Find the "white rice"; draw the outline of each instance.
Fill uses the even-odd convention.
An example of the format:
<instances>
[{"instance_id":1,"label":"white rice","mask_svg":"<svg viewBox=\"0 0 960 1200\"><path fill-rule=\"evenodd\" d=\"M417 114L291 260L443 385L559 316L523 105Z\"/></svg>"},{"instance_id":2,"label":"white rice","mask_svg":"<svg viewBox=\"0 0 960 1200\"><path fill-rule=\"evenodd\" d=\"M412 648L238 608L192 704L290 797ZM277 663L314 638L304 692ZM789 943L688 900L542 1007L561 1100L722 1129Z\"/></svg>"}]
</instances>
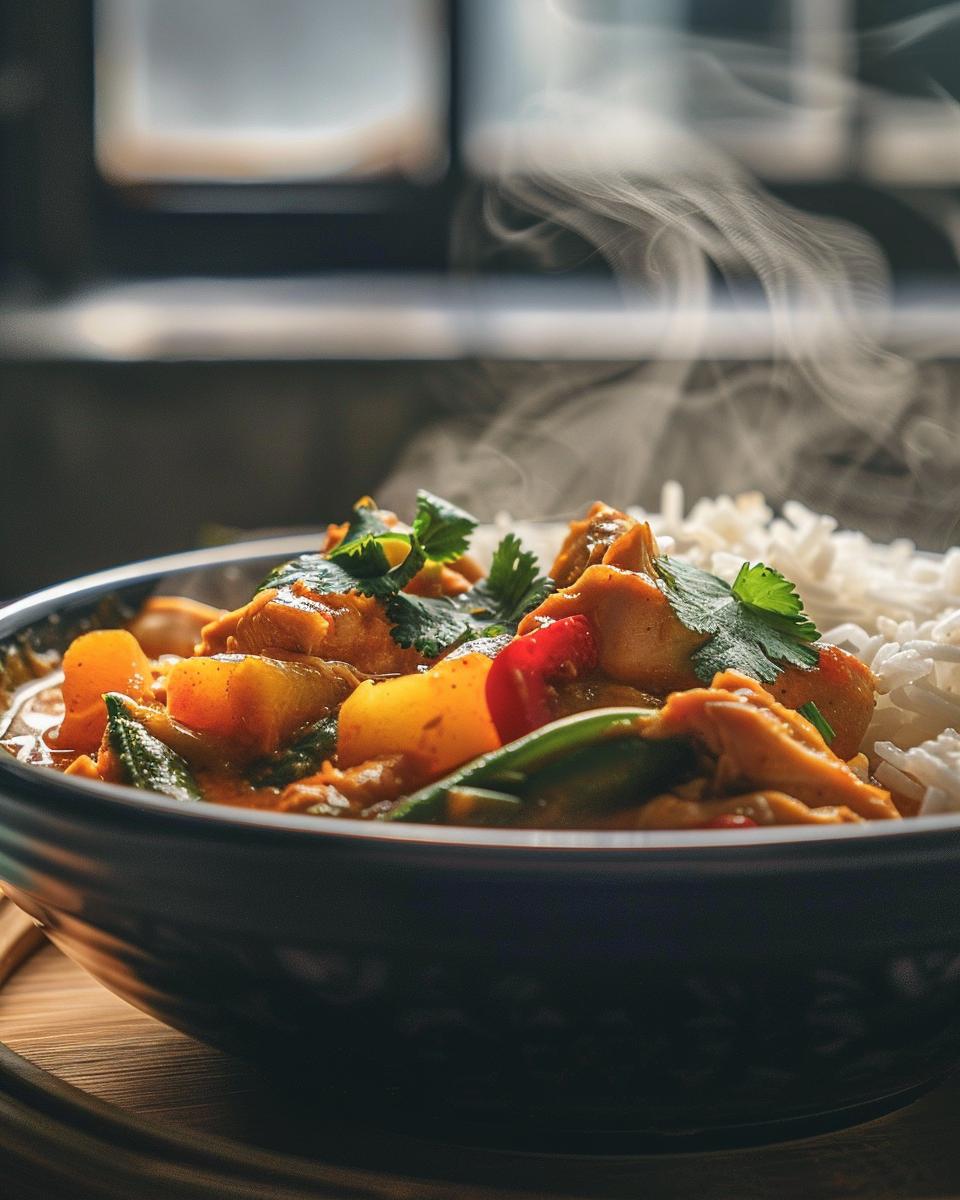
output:
<instances>
[{"instance_id":1,"label":"white rice","mask_svg":"<svg viewBox=\"0 0 960 1200\"><path fill-rule=\"evenodd\" d=\"M864 745L877 778L884 785L921 800L920 815L960 811L960 613L960 547L939 556L920 551L906 538L881 546L860 533L839 530L835 520L788 501L777 518L758 492L700 500L686 513L683 489L674 481L662 489L659 513L631 510L634 515L650 521L664 551L686 559L731 582L743 561L763 562L780 570L795 586L824 640L849 650L873 670L878 682L879 699ZM562 526L510 521L506 514L496 522L496 534L512 527L548 566L565 531Z\"/></svg>"}]
</instances>

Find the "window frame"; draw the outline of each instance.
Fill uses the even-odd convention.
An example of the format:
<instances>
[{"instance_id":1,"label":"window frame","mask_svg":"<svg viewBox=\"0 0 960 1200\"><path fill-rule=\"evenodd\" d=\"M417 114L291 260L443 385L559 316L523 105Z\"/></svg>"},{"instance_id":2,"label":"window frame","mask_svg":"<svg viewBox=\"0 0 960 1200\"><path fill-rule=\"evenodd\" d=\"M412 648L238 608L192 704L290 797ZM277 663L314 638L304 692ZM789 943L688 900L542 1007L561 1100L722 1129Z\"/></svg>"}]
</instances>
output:
<instances>
[{"instance_id":1,"label":"window frame","mask_svg":"<svg viewBox=\"0 0 960 1200\"><path fill-rule=\"evenodd\" d=\"M248 275L263 272L293 274L335 270L444 270L447 265L447 228L460 185L457 105L456 0L443 0L449 43L447 166L434 181L422 184L405 180L288 182L251 184L184 182L118 183L102 176L96 163L94 137L94 0L44 0L44 4L10 5L4 14L8 45L14 48L13 67L28 72L34 101L3 132L11 168L0 193L8 209L9 243L22 259L8 265L62 286L91 278L136 275Z\"/></svg>"},{"instance_id":2,"label":"window frame","mask_svg":"<svg viewBox=\"0 0 960 1200\"><path fill-rule=\"evenodd\" d=\"M457 216L480 186L474 171L463 163L459 98L463 69L463 7L483 0L445 0L449 43L448 166L435 183L319 183L119 185L101 177L94 157L94 0L56 0L4 4L0 1L0 69L17 80L17 105L0 112L0 281L5 289L39 299L89 284L139 278L305 276L345 272L445 276L455 267L449 240ZM923 204L958 194L957 185L941 180L933 187L903 185L897 193L880 187L853 157L842 174L830 179L763 180L774 194L789 202L852 220L878 239L889 256L894 275L955 281L958 276L952 242L922 217ZM490 270L506 274L515 264L496 260Z\"/></svg>"}]
</instances>

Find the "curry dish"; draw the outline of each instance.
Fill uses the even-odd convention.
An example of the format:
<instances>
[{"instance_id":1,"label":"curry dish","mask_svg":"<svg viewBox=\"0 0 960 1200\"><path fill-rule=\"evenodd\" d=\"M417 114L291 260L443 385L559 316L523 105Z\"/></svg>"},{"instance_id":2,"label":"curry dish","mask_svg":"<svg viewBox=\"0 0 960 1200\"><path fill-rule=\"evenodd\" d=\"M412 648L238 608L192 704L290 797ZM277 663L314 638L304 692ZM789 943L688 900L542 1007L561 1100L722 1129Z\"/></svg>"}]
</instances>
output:
<instances>
[{"instance_id":1,"label":"curry dish","mask_svg":"<svg viewBox=\"0 0 960 1200\"><path fill-rule=\"evenodd\" d=\"M20 702L2 744L21 758L92 779L141 787L187 803L202 801L332 817L527 828L688 829L898 819L912 809L871 780L861 746L876 703L873 676L855 656L821 641L791 583L769 566L745 563L732 584L662 552L649 526L598 501L568 532L548 576L511 533L503 538L486 573L468 553L475 520L455 506L423 491L410 527L364 498L344 525L330 526L323 549L277 567L245 606L227 613L181 597L154 597L127 628L94 630L75 639L63 656L61 687L35 687Z\"/></svg>"}]
</instances>

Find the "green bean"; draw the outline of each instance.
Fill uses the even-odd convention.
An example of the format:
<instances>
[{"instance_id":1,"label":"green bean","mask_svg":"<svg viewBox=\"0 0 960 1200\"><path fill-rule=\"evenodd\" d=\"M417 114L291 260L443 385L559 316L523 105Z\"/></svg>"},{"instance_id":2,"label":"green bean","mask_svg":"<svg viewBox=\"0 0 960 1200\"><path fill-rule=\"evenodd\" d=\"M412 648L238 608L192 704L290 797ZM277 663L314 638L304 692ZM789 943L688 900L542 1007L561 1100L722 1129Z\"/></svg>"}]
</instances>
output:
<instances>
[{"instance_id":1,"label":"green bean","mask_svg":"<svg viewBox=\"0 0 960 1200\"><path fill-rule=\"evenodd\" d=\"M424 787L401 802L379 819L395 821L443 822L447 814L446 798L450 791L467 787L491 788L524 800L528 794L530 781L554 762L561 774L571 753L588 747L599 752L598 764L611 748L608 740L625 738L642 741L637 735L645 722L655 715L655 710L636 708L608 708L579 713L551 723L509 744L471 761L449 775ZM677 764L677 743L670 741L665 743L643 742L650 749L625 755L638 763L641 757L658 779ZM620 795L626 785L621 781L615 785ZM639 773L635 770L630 778L640 784ZM614 757L620 762L621 751L614 751Z\"/></svg>"},{"instance_id":2,"label":"green bean","mask_svg":"<svg viewBox=\"0 0 960 1200\"><path fill-rule=\"evenodd\" d=\"M147 730L134 716L134 703L123 694L110 692L103 695L107 711L107 734L110 746L118 758L125 781L132 786L157 792L177 801L197 801L203 798L186 760Z\"/></svg>"},{"instance_id":3,"label":"green bean","mask_svg":"<svg viewBox=\"0 0 960 1200\"><path fill-rule=\"evenodd\" d=\"M448 791L445 798L445 815L447 823L461 825L501 825L514 823L522 804L519 797L491 789L463 786L457 786Z\"/></svg>"}]
</instances>

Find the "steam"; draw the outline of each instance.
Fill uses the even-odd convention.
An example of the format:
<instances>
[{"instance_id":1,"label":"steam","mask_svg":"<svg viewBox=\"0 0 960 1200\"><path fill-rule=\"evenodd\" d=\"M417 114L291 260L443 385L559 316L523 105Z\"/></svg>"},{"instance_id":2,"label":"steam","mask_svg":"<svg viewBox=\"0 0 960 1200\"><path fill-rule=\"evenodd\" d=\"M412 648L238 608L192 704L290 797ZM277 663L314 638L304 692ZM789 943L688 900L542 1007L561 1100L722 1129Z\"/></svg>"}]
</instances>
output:
<instances>
[{"instance_id":1,"label":"steam","mask_svg":"<svg viewBox=\"0 0 960 1200\"><path fill-rule=\"evenodd\" d=\"M888 23L869 33L866 40L870 43L892 53L906 48L946 28L955 22L960 21L960 3L954 2L935 5L926 11Z\"/></svg>"},{"instance_id":2,"label":"steam","mask_svg":"<svg viewBox=\"0 0 960 1200\"><path fill-rule=\"evenodd\" d=\"M653 112L642 116L622 99L632 91L622 80L539 97L534 122L520 127L499 177L465 210L454 245L461 265L475 269L495 255L558 276L600 259L614 278L626 310L655 312L660 332L655 355L630 363L480 363L462 368L450 383L450 417L414 440L394 474L378 491L383 502L406 511L417 486L427 486L488 518L504 508L522 517L566 518L599 497L618 505L656 505L663 481L679 478L691 497L761 488L775 504L793 496L881 537L921 532L931 546L946 544L960 512L960 420L939 367L894 354L885 346L891 289L885 257L865 232L842 221L800 211L774 198L719 144ZM683 52L718 91L718 109L734 95L739 111L751 95L762 113L800 94L829 107L843 103L850 83L838 75L783 82L783 60L742 43L727 46L715 40L688 44ZM736 312L762 301L772 337L769 362L719 362L704 353L707 312L717 298ZM633 131L663 152L644 169L626 171L611 147L622 146ZM561 157L545 128L598 132L568 136ZM922 35L926 26L892 29L884 46ZM953 20L960 5L943 5L937 19ZM779 70L780 93L772 98L769 89Z\"/></svg>"}]
</instances>

